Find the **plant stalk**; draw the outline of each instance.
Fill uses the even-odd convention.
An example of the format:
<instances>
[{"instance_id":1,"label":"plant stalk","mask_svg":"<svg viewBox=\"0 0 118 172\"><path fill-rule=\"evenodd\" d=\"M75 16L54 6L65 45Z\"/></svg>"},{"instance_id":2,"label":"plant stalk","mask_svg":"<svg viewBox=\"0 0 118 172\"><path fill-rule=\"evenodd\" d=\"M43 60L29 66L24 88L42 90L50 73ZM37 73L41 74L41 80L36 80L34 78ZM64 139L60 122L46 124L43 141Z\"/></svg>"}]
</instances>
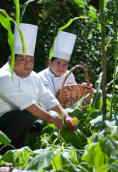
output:
<instances>
[{"instance_id":1,"label":"plant stalk","mask_svg":"<svg viewBox=\"0 0 118 172\"><path fill-rule=\"evenodd\" d=\"M105 35L106 31L105 22L104 5L104 0L99 0L100 17L101 21L101 27L102 25L101 30L101 51L102 57L103 67L102 65L103 69L102 68L103 72L103 76L102 89L103 105L103 120L106 116L106 62L107 64L105 49Z\"/></svg>"}]
</instances>

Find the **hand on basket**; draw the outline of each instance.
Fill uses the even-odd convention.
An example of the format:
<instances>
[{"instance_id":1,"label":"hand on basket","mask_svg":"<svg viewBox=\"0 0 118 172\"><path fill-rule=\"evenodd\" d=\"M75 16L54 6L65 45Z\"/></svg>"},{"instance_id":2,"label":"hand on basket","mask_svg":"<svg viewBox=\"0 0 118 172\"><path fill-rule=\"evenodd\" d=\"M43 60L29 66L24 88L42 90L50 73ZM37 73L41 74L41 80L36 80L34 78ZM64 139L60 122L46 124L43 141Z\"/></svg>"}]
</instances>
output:
<instances>
[{"instance_id":1,"label":"hand on basket","mask_svg":"<svg viewBox=\"0 0 118 172\"><path fill-rule=\"evenodd\" d=\"M65 124L69 127L72 132L76 131L78 127L78 124L77 126L78 122L76 125L74 122L74 118L69 117L71 116L66 116L64 120Z\"/></svg>"}]
</instances>

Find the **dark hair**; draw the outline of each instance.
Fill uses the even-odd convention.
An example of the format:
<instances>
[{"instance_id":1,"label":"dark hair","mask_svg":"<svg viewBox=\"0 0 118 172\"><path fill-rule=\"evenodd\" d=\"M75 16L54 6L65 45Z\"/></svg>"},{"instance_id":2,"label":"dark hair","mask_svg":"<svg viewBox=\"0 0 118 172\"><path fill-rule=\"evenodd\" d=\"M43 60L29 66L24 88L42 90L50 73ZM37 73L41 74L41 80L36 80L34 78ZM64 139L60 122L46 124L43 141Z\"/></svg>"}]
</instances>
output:
<instances>
[{"instance_id":1,"label":"dark hair","mask_svg":"<svg viewBox=\"0 0 118 172\"><path fill-rule=\"evenodd\" d=\"M51 60L48 61L47 66L49 66L49 61L52 62L58 58L52 57Z\"/></svg>"},{"instance_id":2,"label":"dark hair","mask_svg":"<svg viewBox=\"0 0 118 172\"><path fill-rule=\"evenodd\" d=\"M51 59L51 63L52 62L58 58L52 57Z\"/></svg>"}]
</instances>

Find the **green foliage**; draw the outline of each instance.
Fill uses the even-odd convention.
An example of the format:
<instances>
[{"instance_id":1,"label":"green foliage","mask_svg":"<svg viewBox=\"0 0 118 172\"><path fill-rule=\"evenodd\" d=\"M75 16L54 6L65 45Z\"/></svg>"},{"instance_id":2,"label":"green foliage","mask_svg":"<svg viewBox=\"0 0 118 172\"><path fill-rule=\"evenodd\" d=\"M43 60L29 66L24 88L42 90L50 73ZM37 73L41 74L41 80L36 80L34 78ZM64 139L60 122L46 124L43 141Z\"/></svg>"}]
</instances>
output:
<instances>
[{"instance_id":1,"label":"green foliage","mask_svg":"<svg viewBox=\"0 0 118 172\"><path fill-rule=\"evenodd\" d=\"M3 161L8 163L12 163L14 167L18 167L20 169L24 169L32 158L37 154L33 153L29 147L23 147L23 148L15 150L11 150L7 152L2 156L1 161Z\"/></svg>"},{"instance_id":2,"label":"green foliage","mask_svg":"<svg viewBox=\"0 0 118 172\"><path fill-rule=\"evenodd\" d=\"M0 146L1 144L5 145L9 145L10 144L10 140L1 130L0 132Z\"/></svg>"},{"instance_id":3,"label":"green foliage","mask_svg":"<svg viewBox=\"0 0 118 172\"><path fill-rule=\"evenodd\" d=\"M23 4L21 16L20 22L22 22L22 19L27 7L30 3L31 2L35 1L33 0L29 0L27 1Z\"/></svg>"},{"instance_id":4,"label":"green foliage","mask_svg":"<svg viewBox=\"0 0 118 172\"><path fill-rule=\"evenodd\" d=\"M79 129L75 132L70 131L70 130L67 126L63 126L63 128L60 132L61 135L66 143L74 146L78 149L78 148L82 148L86 145L86 141L87 141L86 137Z\"/></svg>"},{"instance_id":5,"label":"green foliage","mask_svg":"<svg viewBox=\"0 0 118 172\"><path fill-rule=\"evenodd\" d=\"M93 143L89 141L89 144L87 145L87 149L84 154L82 158L90 167L95 167L96 171L100 171L102 168L105 171L109 171L111 169L112 171L112 163L117 163L117 155L118 157L117 150L118 146L116 142L114 141L118 138L114 138L114 135L110 133L113 131L108 128L107 128L100 133L98 133L97 138L99 139L93 141ZM116 166L114 169L114 171L117 171ZM93 140L93 137L92 138Z\"/></svg>"},{"instance_id":6,"label":"green foliage","mask_svg":"<svg viewBox=\"0 0 118 172\"><path fill-rule=\"evenodd\" d=\"M31 170L40 170L49 166L53 158L55 153L53 151L49 151L43 150L45 151L35 157L28 165L26 168L26 169Z\"/></svg>"},{"instance_id":7,"label":"green foliage","mask_svg":"<svg viewBox=\"0 0 118 172\"><path fill-rule=\"evenodd\" d=\"M14 0L14 2L16 9L16 22L18 26L20 22L20 13L19 0Z\"/></svg>"},{"instance_id":8,"label":"green foliage","mask_svg":"<svg viewBox=\"0 0 118 172\"><path fill-rule=\"evenodd\" d=\"M83 0L74 0L76 4L80 7L85 8L85 4Z\"/></svg>"},{"instance_id":9,"label":"green foliage","mask_svg":"<svg viewBox=\"0 0 118 172\"><path fill-rule=\"evenodd\" d=\"M70 68L76 64L82 64L86 66L89 72L90 80L96 90L92 99L91 105L88 107L86 112L82 112L78 107L81 103L82 100L73 106L72 108L66 109L67 113L72 117L77 117L78 121L78 130L73 134L65 125L61 131L60 131L52 124L43 123L43 128L42 133L33 133L27 137L27 145L31 147L26 147L16 150L11 150L0 156L0 165L4 165L11 162L15 168L16 166L19 170L12 170L18 172L51 172L55 171L64 172L75 172L79 171L84 172L116 172L118 168L118 106L117 81L118 72L117 65L117 58L118 54L117 51L118 47L117 42L117 27L118 21L117 17L118 5L118 0L104 0L106 33L105 38L105 54L107 57L107 89L106 100L107 104L106 107L107 113L105 118L103 118L103 112L102 108L103 104L101 87L103 80L101 50L101 34L102 24L99 15L99 10L95 9L91 4L91 1L77 0L72 1L70 0L44 0L34 1L30 0L23 3L20 2L20 6L22 10L22 22L30 23L39 25L39 33L37 41L35 64L35 71L39 71L45 68L49 57L49 52L53 44L53 41L58 32L62 29L77 34L77 39L69 67ZM14 21L4 10L0 10L0 21L2 25L8 32L8 38L13 50L13 40L12 25ZM16 14L13 9L13 4L9 6L12 8L9 11L11 16L15 17L18 25L20 16L18 1L14 1L16 10ZM10 140L0 131L0 144L5 145L10 145ZM83 78L83 74L75 70L75 74L77 82L82 82ZM5 56L5 52L1 52L1 57ZM8 1L8 7L10 2Z\"/></svg>"},{"instance_id":10,"label":"green foliage","mask_svg":"<svg viewBox=\"0 0 118 172\"><path fill-rule=\"evenodd\" d=\"M9 17L5 10L0 9L0 21L2 25L8 32L8 44L9 44L12 56L11 67L11 72L13 73L14 59L15 59L14 52L14 36L11 29L11 22L10 24L11 20L13 23L13 19Z\"/></svg>"},{"instance_id":11,"label":"green foliage","mask_svg":"<svg viewBox=\"0 0 118 172\"><path fill-rule=\"evenodd\" d=\"M90 167L94 166L96 169L100 167L100 166L104 164L104 153L103 153L99 144L100 143L98 143L91 145L91 146L88 150L87 155L86 152L82 159L87 163L89 167Z\"/></svg>"},{"instance_id":12,"label":"green foliage","mask_svg":"<svg viewBox=\"0 0 118 172\"><path fill-rule=\"evenodd\" d=\"M114 32L115 30L114 35L114 45L115 43L114 48L114 60L115 62L114 67L113 82L112 80L113 84L112 96L111 105L111 111L110 118L112 118L112 107L114 98L113 98L115 95L114 96L115 92L116 84L118 72L117 73L118 61L117 63L118 59L118 33L117 29L118 23L118 17L117 19L118 15L118 10L117 12L118 6L118 4L115 0L114 4L115 2L115 8L114 23Z\"/></svg>"},{"instance_id":13,"label":"green foliage","mask_svg":"<svg viewBox=\"0 0 118 172\"><path fill-rule=\"evenodd\" d=\"M35 59L35 65L34 70L38 72L46 67L48 62L50 50L53 44L53 41L58 32L59 28L66 25L67 22L71 19L82 16L87 16L90 18L76 20L72 22L70 26L64 29L65 31L73 33L77 35L77 39L76 42L69 67L70 68L77 64L82 64L86 66L89 72L90 80L95 88L97 78L99 74L102 70L101 47L101 38L100 34L101 30L101 24L99 21L99 11L92 6L92 2L79 0L75 1L67 0L61 1L63 0L42 0L40 1L26 1L20 2L21 16L22 22L28 23L35 24L39 25L38 35L36 48ZM114 66L113 51L113 21L114 5L112 1L105 1L105 17L107 29L106 38L106 43L107 49L106 54L108 57L107 62L108 60L107 75L107 82L111 81L112 77L112 73ZM8 1L8 6L5 8L13 18L15 18L14 5L11 1ZM1 57L1 65L4 65L3 61L6 61L6 57L8 56L8 50L6 51L0 51ZM79 71L75 71L74 73L76 77L77 82L83 82L83 74L79 74L79 78L78 75ZM6 47L7 50L9 45L6 45L5 37L2 42L2 46ZM6 33L4 35L0 35L0 39L2 40L2 38ZM111 91L112 82L109 88Z\"/></svg>"},{"instance_id":14,"label":"green foliage","mask_svg":"<svg viewBox=\"0 0 118 172\"><path fill-rule=\"evenodd\" d=\"M56 127L52 124L43 123L43 128L41 136L37 133L35 141L34 138L30 141L34 142L33 152L29 147L24 147L20 149L8 151L0 158L0 164L12 163L14 167L16 167L24 172L28 172L33 171L37 172L42 171L59 171L61 172L66 171L70 171L74 172L79 171L86 172L84 171L94 172L92 171L100 172L101 169L104 172L111 171L117 171L118 155L118 145L117 141L118 137L118 114L113 117L112 115L112 120L109 120L109 113L106 120L102 121L102 112L99 105L97 112L94 106L91 112L89 108L88 108L86 113L82 113L79 109L75 108L76 109L66 109L72 117L76 116L78 119L78 128L84 126L82 129L85 133L84 135L79 129L73 134L64 124L64 128L59 132ZM85 131L89 132L89 138L88 135Z\"/></svg>"}]
</instances>

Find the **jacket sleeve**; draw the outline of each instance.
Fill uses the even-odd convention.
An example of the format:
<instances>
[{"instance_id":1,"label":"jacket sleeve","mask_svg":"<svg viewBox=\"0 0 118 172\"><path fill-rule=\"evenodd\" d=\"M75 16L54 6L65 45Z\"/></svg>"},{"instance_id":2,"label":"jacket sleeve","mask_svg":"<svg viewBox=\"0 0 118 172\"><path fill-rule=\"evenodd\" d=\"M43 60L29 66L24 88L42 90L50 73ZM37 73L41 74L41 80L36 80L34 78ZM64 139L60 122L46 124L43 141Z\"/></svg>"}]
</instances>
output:
<instances>
[{"instance_id":1,"label":"jacket sleeve","mask_svg":"<svg viewBox=\"0 0 118 172\"><path fill-rule=\"evenodd\" d=\"M58 105L59 105L59 103L55 96L53 94L50 90L51 89L46 88L42 83L40 79L41 78L37 78L39 79L39 84L40 92L39 90L40 93L39 98L39 102L43 105L46 110L49 110L54 107Z\"/></svg>"}]
</instances>

